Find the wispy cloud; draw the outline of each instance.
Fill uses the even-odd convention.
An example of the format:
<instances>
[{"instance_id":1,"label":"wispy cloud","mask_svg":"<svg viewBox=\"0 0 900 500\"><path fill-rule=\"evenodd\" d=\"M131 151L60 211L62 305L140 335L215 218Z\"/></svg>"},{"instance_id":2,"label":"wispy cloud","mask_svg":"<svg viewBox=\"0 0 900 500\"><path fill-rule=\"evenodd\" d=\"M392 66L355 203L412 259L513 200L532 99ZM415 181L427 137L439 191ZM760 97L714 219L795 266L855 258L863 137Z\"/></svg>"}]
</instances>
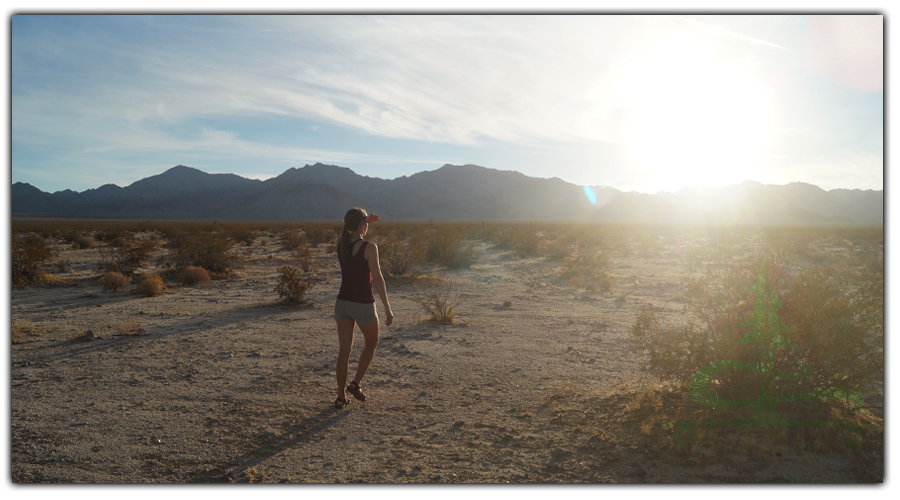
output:
<instances>
[{"instance_id":1,"label":"wispy cloud","mask_svg":"<svg viewBox=\"0 0 900 500\"><path fill-rule=\"evenodd\" d=\"M52 160L101 165L157 165L169 158L206 164L224 161L283 165L317 160L349 164L442 164L451 156L475 162L466 155L481 150L481 157L499 157L498 146L510 151L539 150L549 158L550 152L594 151L596 143L620 143L637 95L623 93L623 76L644 53L667 36L687 36L714 45L724 59L763 69L790 83L796 81L791 57L799 52L803 18L793 16L402 16L68 16L13 19L12 72L13 162L18 172ZM594 173L572 170L569 180L577 176L604 178L617 165L592 159ZM319 139L277 133L281 126L305 130ZM802 114L800 119L783 121L790 127L802 123ZM786 106L780 111L787 116L795 111ZM552 165L547 166L547 177L554 175Z\"/></svg>"}]
</instances>

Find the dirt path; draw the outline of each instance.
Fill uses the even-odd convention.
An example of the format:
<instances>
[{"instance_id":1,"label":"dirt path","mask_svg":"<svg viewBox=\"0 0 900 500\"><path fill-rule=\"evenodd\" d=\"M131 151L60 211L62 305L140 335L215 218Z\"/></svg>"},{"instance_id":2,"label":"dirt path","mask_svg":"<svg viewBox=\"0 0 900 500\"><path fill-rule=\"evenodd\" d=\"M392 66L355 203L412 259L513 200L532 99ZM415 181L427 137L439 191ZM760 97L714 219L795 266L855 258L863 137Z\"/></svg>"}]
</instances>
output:
<instances>
[{"instance_id":1,"label":"dirt path","mask_svg":"<svg viewBox=\"0 0 900 500\"><path fill-rule=\"evenodd\" d=\"M12 319L41 333L12 348L12 477L14 482L302 482L431 483L614 482L858 482L862 476L852 468L852 457L796 453L762 462L755 456L677 461L661 452L654 434L642 435L639 421L629 418L625 407L641 387L639 365L629 347L629 332L640 304L652 304L670 313L678 310L679 268L675 253L662 251L615 256L613 289L590 292L559 280L559 262L517 258L484 242L476 242L477 263L470 269L447 272L464 300L454 325L428 324L413 299L422 283L412 280L388 283L397 321L382 329L379 350L363 384L370 401L333 409L336 340L331 312L340 277L332 257L317 249L324 270L304 305L291 307L275 304L274 286L281 257L275 240L263 238L248 253L248 264L240 279L213 281L193 288L174 285L157 298L101 291L91 267L96 260L91 250L64 250L75 286L12 291ZM87 342L73 339L89 329L99 338ZM353 370L362 344L358 334L350 365Z\"/></svg>"}]
</instances>

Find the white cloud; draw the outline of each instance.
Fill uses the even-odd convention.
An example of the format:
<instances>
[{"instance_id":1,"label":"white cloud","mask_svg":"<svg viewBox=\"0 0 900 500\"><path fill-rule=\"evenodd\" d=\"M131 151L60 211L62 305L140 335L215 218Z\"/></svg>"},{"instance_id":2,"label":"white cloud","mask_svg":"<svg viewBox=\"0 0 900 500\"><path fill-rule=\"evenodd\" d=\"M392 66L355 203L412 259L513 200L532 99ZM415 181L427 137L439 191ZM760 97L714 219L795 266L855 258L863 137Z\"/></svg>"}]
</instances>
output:
<instances>
[{"instance_id":1,"label":"white cloud","mask_svg":"<svg viewBox=\"0 0 900 500\"><path fill-rule=\"evenodd\" d=\"M34 85L26 79L13 79L13 144L25 148L59 147L59 158L81 155L81 162L96 161L103 155L146 153L145 166L163 157L182 157L203 162L244 159L248 162L421 163L399 152L353 152L339 146L297 147L246 134L240 121L302 120L304 128L323 131L316 122L350 128L373 136L462 145L496 144L551 150L586 148L585 144L620 141L631 103L616 89L627 63L665 33L681 33L716 43L730 60L751 63L772 52L790 52L793 39L780 29L797 20L789 16L679 16L249 16L145 18L154 28L153 36L128 33L129 18L115 20L120 31L104 34L120 43L95 45L79 39L76 49L46 67L71 68L83 61L65 58L88 53L93 59L84 61L86 69L60 84ZM13 54L14 71L29 60ZM120 65L104 72L105 63ZM613 170L618 165L608 164L598 168Z\"/></svg>"}]
</instances>

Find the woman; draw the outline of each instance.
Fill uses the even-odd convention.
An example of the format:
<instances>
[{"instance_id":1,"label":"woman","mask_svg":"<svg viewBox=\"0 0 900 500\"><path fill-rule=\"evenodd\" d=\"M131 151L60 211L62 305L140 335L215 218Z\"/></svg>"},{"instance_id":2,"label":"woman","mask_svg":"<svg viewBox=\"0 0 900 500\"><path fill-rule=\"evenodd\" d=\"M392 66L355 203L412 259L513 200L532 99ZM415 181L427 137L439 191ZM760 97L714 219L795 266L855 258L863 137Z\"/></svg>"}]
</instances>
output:
<instances>
[{"instance_id":1,"label":"woman","mask_svg":"<svg viewBox=\"0 0 900 500\"><path fill-rule=\"evenodd\" d=\"M387 326L392 324L393 316L386 291L385 282L380 268L377 246L363 239L369 223L381 220L375 215L368 216L363 209L354 208L346 212L342 232L336 243L341 271L341 287L336 300L334 313L339 337L339 352L336 369L337 397L334 403L336 408L341 408L347 404L345 389L361 402L367 399L360 388L360 383L375 353L379 332L378 319L372 285L376 288L384 306ZM346 385L354 334L354 327L357 323L364 336L365 346L359 358L356 374L352 382Z\"/></svg>"}]
</instances>

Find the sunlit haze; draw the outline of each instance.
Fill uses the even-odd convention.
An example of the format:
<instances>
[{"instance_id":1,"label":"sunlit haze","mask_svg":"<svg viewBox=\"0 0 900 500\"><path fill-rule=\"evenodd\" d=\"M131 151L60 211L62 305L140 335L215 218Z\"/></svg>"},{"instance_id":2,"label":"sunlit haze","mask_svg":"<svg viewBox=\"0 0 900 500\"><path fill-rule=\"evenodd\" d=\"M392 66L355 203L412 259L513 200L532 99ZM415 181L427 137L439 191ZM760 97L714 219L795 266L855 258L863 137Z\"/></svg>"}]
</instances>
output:
<instances>
[{"instance_id":1,"label":"sunlit haze","mask_svg":"<svg viewBox=\"0 0 900 500\"><path fill-rule=\"evenodd\" d=\"M319 162L351 168L361 175L390 179L451 164L472 164L544 178L557 177L574 184L643 192L674 191L693 183L718 186L752 180L768 184L809 183L825 188L883 189L883 16L708 15L467 15L283 15L117 16L13 15L11 22L11 181L29 183L44 191L83 190L109 183L124 186L182 163L209 173L230 173L263 180L291 168Z\"/></svg>"}]
</instances>

